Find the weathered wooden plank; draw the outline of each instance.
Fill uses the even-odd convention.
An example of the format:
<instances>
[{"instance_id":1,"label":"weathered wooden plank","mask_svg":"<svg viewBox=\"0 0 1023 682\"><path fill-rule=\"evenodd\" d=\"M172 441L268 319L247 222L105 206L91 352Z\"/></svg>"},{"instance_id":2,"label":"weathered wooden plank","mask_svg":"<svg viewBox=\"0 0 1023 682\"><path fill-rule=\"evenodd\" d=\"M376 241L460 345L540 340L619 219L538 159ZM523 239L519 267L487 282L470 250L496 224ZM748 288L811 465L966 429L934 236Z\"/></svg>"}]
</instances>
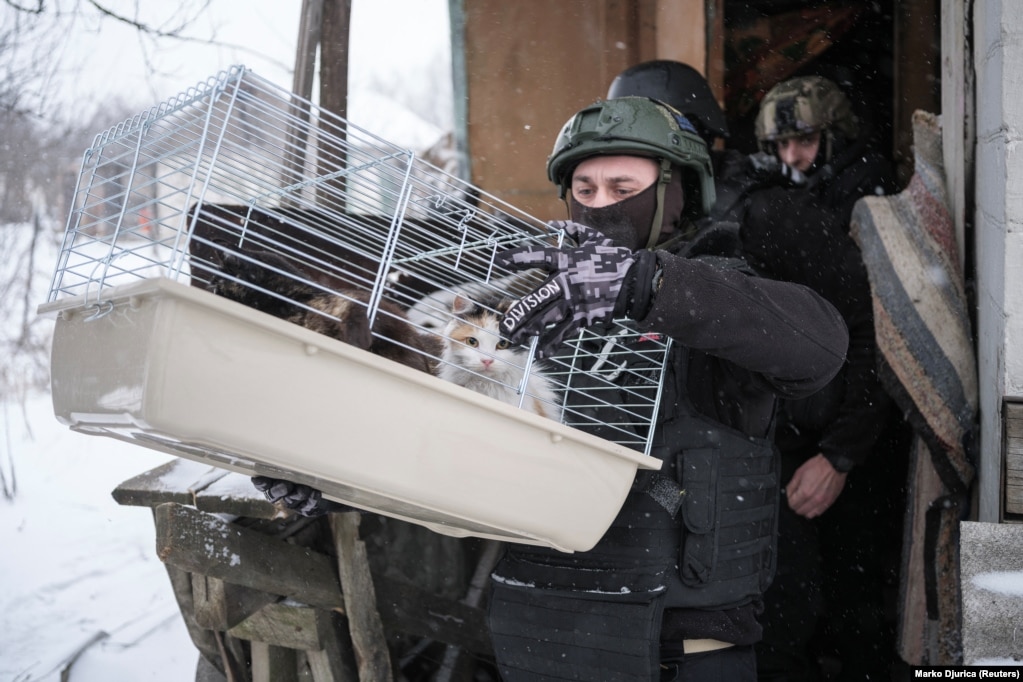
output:
<instances>
[{"instance_id":1,"label":"weathered wooden plank","mask_svg":"<svg viewBox=\"0 0 1023 682\"><path fill-rule=\"evenodd\" d=\"M263 642L253 641L250 648L251 654L251 660L252 682L298 682L298 675L296 652L292 649L272 646Z\"/></svg>"},{"instance_id":2,"label":"weathered wooden plank","mask_svg":"<svg viewBox=\"0 0 1023 682\"><path fill-rule=\"evenodd\" d=\"M226 522L216 516L179 504L160 504L155 511L157 553L161 560L188 570L269 593L286 596L306 604L327 608L343 609L344 603L331 557Z\"/></svg>"},{"instance_id":3,"label":"weathered wooden plank","mask_svg":"<svg viewBox=\"0 0 1023 682\"><path fill-rule=\"evenodd\" d=\"M1023 514L1023 404L1017 403L1006 403L1004 411L1005 451L1005 478L1004 482L1005 506L1006 513L1013 514Z\"/></svg>"},{"instance_id":4,"label":"weathered wooden plank","mask_svg":"<svg viewBox=\"0 0 1023 682\"><path fill-rule=\"evenodd\" d=\"M1023 514L1023 455L1006 455L1005 488L1005 511L1010 514Z\"/></svg>"},{"instance_id":5,"label":"weathered wooden plank","mask_svg":"<svg viewBox=\"0 0 1023 682\"><path fill-rule=\"evenodd\" d=\"M358 537L360 515L357 511L330 515L331 525L338 553L338 564L351 637L356 656L360 682L389 682L393 680L389 652L380 615L377 609L377 598L364 543Z\"/></svg>"},{"instance_id":6,"label":"weathered wooden plank","mask_svg":"<svg viewBox=\"0 0 1023 682\"><path fill-rule=\"evenodd\" d=\"M202 628L214 630L228 630L266 606L280 600L278 595L255 590L198 573L192 573L193 598L196 623Z\"/></svg>"},{"instance_id":7,"label":"weathered wooden plank","mask_svg":"<svg viewBox=\"0 0 1023 682\"><path fill-rule=\"evenodd\" d=\"M170 564L165 565L174 594L191 640L199 651L202 657L209 661L214 661L220 659L220 651L217 643L211 631L200 626L195 620L194 603L194 596L190 573Z\"/></svg>"},{"instance_id":8,"label":"weathered wooden plank","mask_svg":"<svg viewBox=\"0 0 1023 682\"><path fill-rule=\"evenodd\" d=\"M260 492L252 485L250 477L231 472L215 481L202 490L196 492L194 496L194 506L198 509L215 513L222 513L242 517L269 519L279 516L281 512Z\"/></svg>"},{"instance_id":9,"label":"weathered wooden plank","mask_svg":"<svg viewBox=\"0 0 1023 682\"><path fill-rule=\"evenodd\" d=\"M168 564L258 590L289 597L304 604L343 611L344 602L334 560L322 554L227 522L216 516L183 505L165 504L157 507L155 513L158 557ZM378 609L384 628L460 646L480 654L489 655L492 651L483 611L454 600L437 596L408 583L377 574L374 578Z\"/></svg>"},{"instance_id":10,"label":"weathered wooden plank","mask_svg":"<svg viewBox=\"0 0 1023 682\"><path fill-rule=\"evenodd\" d=\"M230 629L227 634L244 640L264 642L276 646L302 650L318 650L323 649L328 638L335 635L330 625L332 612L292 602L284 601L267 605Z\"/></svg>"},{"instance_id":11,"label":"weathered wooden plank","mask_svg":"<svg viewBox=\"0 0 1023 682\"><path fill-rule=\"evenodd\" d=\"M1006 493L1006 512L1012 514L1023 514L1023 486L1007 488Z\"/></svg>"},{"instance_id":12,"label":"weathered wooden plank","mask_svg":"<svg viewBox=\"0 0 1023 682\"><path fill-rule=\"evenodd\" d=\"M244 651L241 640L231 637L220 631L210 631L217 643L220 654L220 659L225 669L225 676L229 682L251 682L251 666L247 663L250 655Z\"/></svg>"},{"instance_id":13,"label":"weathered wooden plank","mask_svg":"<svg viewBox=\"0 0 1023 682\"><path fill-rule=\"evenodd\" d=\"M193 461L178 458L136 476L117 486L112 493L113 498L121 505L154 507L162 503L173 502L181 504L192 504L195 494L230 472Z\"/></svg>"},{"instance_id":14,"label":"weathered wooden plank","mask_svg":"<svg viewBox=\"0 0 1023 682\"><path fill-rule=\"evenodd\" d=\"M346 619L338 614L333 614L330 623L331 635L325 639L326 646L322 650L305 652L312 676L314 682L360 682L356 660Z\"/></svg>"},{"instance_id":15,"label":"weathered wooden plank","mask_svg":"<svg viewBox=\"0 0 1023 682\"><path fill-rule=\"evenodd\" d=\"M290 662L292 676L279 679L297 679L298 661L303 659L308 665L310 674L315 682L361 682L348 630L339 623L341 617L334 612L287 602L279 602L264 609L231 630L228 634L252 642L253 658L253 679L260 679L259 666L274 667L278 661L272 659L283 651L303 652L302 657L294 656ZM257 663L257 649L267 661ZM266 678L275 682L278 677Z\"/></svg>"},{"instance_id":16,"label":"weathered wooden plank","mask_svg":"<svg viewBox=\"0 0 1023 682\"><path fill-rule=\"evenodd\" d=\"M191 583L195 621L199 627L211 630L226 630L226 616L222 604L218 602L216 594L217 588L210 583L219 583L222 587L223 581L196 573L189 573Z\"/></svg>"}]
</instances>

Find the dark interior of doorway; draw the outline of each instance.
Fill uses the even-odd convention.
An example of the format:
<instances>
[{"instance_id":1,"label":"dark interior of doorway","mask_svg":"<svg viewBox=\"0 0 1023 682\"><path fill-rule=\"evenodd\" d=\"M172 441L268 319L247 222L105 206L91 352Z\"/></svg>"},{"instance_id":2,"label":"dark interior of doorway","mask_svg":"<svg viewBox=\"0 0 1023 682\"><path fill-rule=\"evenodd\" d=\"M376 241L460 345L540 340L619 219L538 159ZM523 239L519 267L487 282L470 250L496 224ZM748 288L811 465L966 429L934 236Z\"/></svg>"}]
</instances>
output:
<instances>
[{"instance_id":1,"label":"dark interior of doorway","mask_svg":"<svg viewBox=\"0 0 1023 682\"><path fill-rule=\"evenodd\" d=\"M836 82L850 98L856 112L871 131L877 149L892 154L895 148L893 128L895 80L895 19L894 0L861 1L724 0L725 45L725 99L731 137L727 145L747 153L757 151L753 127L760 100L773 85L789 78L807 75L822 75Z\"/></svg>"}]
</instances>

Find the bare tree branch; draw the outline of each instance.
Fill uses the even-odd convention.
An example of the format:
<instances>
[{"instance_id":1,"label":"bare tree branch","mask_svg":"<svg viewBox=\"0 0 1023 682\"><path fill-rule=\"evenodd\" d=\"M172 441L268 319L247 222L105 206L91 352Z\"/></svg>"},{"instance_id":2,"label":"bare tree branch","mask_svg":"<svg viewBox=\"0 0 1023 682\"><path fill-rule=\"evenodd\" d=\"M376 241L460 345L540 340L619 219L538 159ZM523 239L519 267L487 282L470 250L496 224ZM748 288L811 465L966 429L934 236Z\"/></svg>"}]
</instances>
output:
<instances>
[{"instance_id":1,"label":"bare tree branch","mask_svg":"<svg viewBox=\"0 0 1023 682\"><path fill-rule=\"evenodd\" d=\"M102 15L113 19L154 37L180 39L195 43L198 39L182 36L180 32L187 28L194 21L195 17L185 21L172 30L168 31L151 26L135 19L129 18L106 7L95 0L87 0L88 4L97 10ZM205 0L200 8L199 13L209 7L209 0Z\"/></svg>"},{"instance_id":2,"label":"bare tree branch","mask_svg":"<svg viewBox=\"0 0 1023 682\"><path fill-rule=\"evenodd\" d=\"M45 11L44 0L37 0L35 9L20 5L12 0L5 0L5 4L18 11L30 14L41 14Z\"/></svg>"}]
</instances>

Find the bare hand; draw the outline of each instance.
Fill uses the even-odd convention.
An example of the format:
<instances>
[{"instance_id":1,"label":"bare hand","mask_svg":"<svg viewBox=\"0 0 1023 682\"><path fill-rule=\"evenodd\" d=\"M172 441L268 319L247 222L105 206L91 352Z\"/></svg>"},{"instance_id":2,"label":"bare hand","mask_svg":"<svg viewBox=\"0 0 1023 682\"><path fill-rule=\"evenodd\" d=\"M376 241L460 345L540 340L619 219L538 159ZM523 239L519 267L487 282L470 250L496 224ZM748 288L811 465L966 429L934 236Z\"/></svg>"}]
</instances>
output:
<instances>
[{"instance_id":1,"label":"bare hand","mask_svg":"<svg viewBox=\"0 0 1023 682\"><path fill-rule=\"evenodd\" d=\"M847 474L836 470L821 453L805 462L799 467L785 488L785 492L790 508L796 513L808 519L812 519L824 513L835 501L844 488Z\"/></svg>"}]
</instances>

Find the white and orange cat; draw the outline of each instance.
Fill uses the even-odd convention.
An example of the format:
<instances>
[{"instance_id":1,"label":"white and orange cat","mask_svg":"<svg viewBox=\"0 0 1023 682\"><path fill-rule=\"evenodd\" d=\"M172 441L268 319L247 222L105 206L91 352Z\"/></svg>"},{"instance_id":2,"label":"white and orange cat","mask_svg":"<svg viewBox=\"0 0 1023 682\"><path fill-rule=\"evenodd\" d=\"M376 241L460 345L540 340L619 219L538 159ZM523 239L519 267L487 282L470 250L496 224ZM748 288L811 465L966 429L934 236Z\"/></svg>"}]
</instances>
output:
<instances>
[{"instance_id":1,"label":"white and orange cat","mask_svg":"<svg viewBox=\"0 0 1023 682\"><path fill-rule=\"evenodd\" d=\"M524 397L518 393L528 356L526 351L512 345L499 334L499 319L513 299L503 298L478 302L458 293L452 300L450 318L443 332L443 349L438 370L438 377L515 406L520 406L540 415L557 421L560 417L560 398L555 383L535 363L531 366Z\"/></svg>"}]
</instances>

